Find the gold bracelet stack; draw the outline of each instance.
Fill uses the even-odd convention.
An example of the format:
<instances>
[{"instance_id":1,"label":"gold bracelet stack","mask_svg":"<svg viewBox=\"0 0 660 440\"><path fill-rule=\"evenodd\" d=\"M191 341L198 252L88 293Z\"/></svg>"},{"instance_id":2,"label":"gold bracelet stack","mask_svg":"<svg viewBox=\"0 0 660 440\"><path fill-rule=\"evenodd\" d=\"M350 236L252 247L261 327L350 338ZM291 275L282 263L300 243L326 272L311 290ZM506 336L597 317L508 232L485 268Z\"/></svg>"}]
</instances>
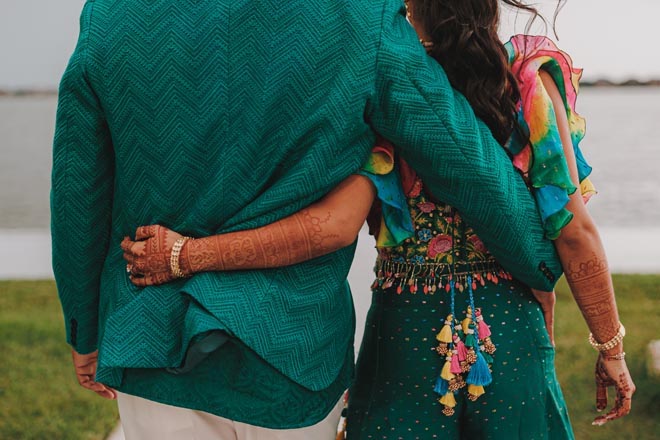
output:
<instances>
[{"instance_id":1,"label":"gold bracelet stack","mask_svg":"<svg viewBox=\"0 0 660 440\"><path fill-rule=\"evenodd\" d=\"M170 268L172 275L176 278L183 278L186 276L181 269L179 264L180 254L184 244L191 237L181 237L175 241L171 251L170 258Z\"/></svg>"},{"instance_id":2,"label":"gold bracelet stack","mask_svg":"<svg viewBox=\"0 0 660 440\"><path fill-rule=\"evenodd\" d=\"M626 333L624 326L620 323L619 329L617 333L613 338L606 342L601 344L597 342L594 338L592 333L589 334L588 340L592 347L598 351L601 352L607 351L615 347L621 343Z\"/></svg>"}]
</instances>

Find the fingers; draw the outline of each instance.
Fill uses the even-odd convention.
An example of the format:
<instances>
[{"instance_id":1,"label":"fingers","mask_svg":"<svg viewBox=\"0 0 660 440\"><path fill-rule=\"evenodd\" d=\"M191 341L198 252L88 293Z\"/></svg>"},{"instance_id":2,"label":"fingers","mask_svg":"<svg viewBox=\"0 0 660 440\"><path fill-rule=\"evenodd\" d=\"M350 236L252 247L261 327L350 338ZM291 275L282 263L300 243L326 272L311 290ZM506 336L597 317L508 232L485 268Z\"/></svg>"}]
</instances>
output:
<instances>
[{"instance_id":1,"label":"fingers","mask_svg":"<svg viewBox=\"0 0 660 440\"><path fill-rule=\"evenodd\" d=\"M149 225L147 226L142 226L137 228L135 236L137 242L155 236L157 232L159 225Z\"/></svg>"},{"instance_id":2,"label":"fingers","mask_svg":"<svg viewBox=\"0 0 660 440\"><path fill-rule=\"evenodd\" d=\"M607 407L608 399L607 386L601 382L597 381L596 390L596 407L597 411L601 412Z\"/></svg>"},{"instance_id":3,"label":"fingers","mask_svg":"<svg viewBox=\"0 0 660 440\"><path fill-rule=\"evenodd\" d=\"M130 280L135 286L140 287L146 287L152 285L150 282L150 276L138 276L135 274L131 274L129 277Z\"/></svg>"},{"instance_id":4,"label":"fingers","mask_svg":"<svg viewBox=\"0 0 660 440\"><path fill-rule=\"evenodd\" d=\"M131 282L135 285L139 287L143 287L159 285L167 283L173 280L175 278L168 272L158 272L153 274L139 275L131 274L129 277Z\"/></svg>"},{"instance_id":5,"label":"fingers","mask_svg":"<svg viewBox=\"0 0 660 440\"><path fill-rule=\"evenodd\" d=\"M614 386L616 389L616 398L614 407L606 414L598 417L593 421L593 425L601 426L609 421L625 416L630 413L632 402L632 397L636 389L634 384L631 378L624 360L616 360L605 362L600 358L598 359L596 372L597 392L597 409L601 412L607 405L607 386ZM598 395L601 395L600 401ZM602 392L601 388L605 389Z\"/></svg>"},{"instance_id":6,"label":"fingers","mask_svg":"<svg viewBox=\"0 0 660 440\"><path fill-rule=\"evenodd\" d=\"M608 401L608 396L607 387L614 384L611 380L609 376L602 363L600 355L596 363L595 373L596 387L596 408L598 412L603 411L607 407Z\"/></svg>"},{"instance_id":7,"label":"fingers","mask_svg":"<svg viewBox=\"0 0 660 440\"><path fill-rule=\"evenodd\" d=\"M94 392L102 397L112 400L116 399L116 392L110 388L101 383L95 381L90 377L79 378L79 382L82 387L89 390Z\"/></svg>"},{"instance_id":8,"label":"fingers","mask_svg":"<svg viewBox=\"0 0 660 440\"><path fill-rule=\"evenodd\" d=\"M116 398L116 392L110 388L100 383L94 381L97 366L98 354L98 350L88 354L80 354L73 350L72 351L72 357L75 373L79 384L83 387L97 393L101 396L110 399Z\"/></svg>"},{"instance_id":9,"label":"fingers","mask_svg":"<svg viewBox=\"0 0 660 440\"><path fill-rule=\"evenodd\" d=\"M120 245L121 248L124 252L124 257L127 261L127 262L131 263L133 262L128 260L127 256L144 256L146 253L146 242L137 242L131 241L129 237L125 237L122 241Z\"/></svg>"}]
</instances>

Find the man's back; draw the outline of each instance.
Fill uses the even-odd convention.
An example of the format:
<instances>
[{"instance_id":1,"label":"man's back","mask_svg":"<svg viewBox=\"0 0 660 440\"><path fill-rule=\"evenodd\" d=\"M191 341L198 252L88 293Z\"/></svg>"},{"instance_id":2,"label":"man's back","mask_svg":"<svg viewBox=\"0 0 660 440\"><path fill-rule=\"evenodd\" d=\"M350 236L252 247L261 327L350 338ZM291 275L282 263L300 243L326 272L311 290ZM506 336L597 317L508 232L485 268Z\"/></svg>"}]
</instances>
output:
<instances>
[{"instance_id":1,"label":"man's back","mask_svg":"<svg viewBox=\"0 0 660 440\"><path fill-rule=\"evenodd\" d=\"M190 234L207 234L265 222L264 216L292 210L291 201L310 201L359 167L374 136L362 116L371 93L376 38L364 38L367 32L377 35L379 13L356 15L349 1L185 1L95 0L90 8L90 28L88 54L90 83L106 113L116 160L116 197L122 201L122 223L131 229L121 231L130 234L135 225L162 222ZM332 157L351 157L351 163L333 163Z\"/></svg>"},{"instance_id":2,"label":"man's back","mask_svg":"<svg viewBox=\"0 0 660 440\"><path fill-rule=\"evenodd\" d=\"M261 1L97 0L88 2L81 18L81 39L62 83L55 152L53 201L54 261L61 296L67 310L68 290L89 291L100 288L99 298L71 305L67 323L70 342L82 350L101 349L98 379L116 387L121 383L122 368L178 367L193 337L212 330L227 330L297 383L314 390L324 389L335 380L351 347L354 327L350 292L345 281L354 249L350 247L314 261L279 270L205 274L166 286L137 290L128 280L118 242L140 225L158 223L194 237L263 225L297 211L317 199L363 164L375 137L363 115L374 90L373 76L383 4L357 9L347 1ZM78 169L64 168L75 152L94 154ZM57 178L59 168L79 182L86 186L71 188ZM76 229L94 244L57 238L71 234ZM76 259L76 284L66 274L72 257ZM83 105L72 105L83 89L88 93ZM87 192L89 196L72 202L71 191ZM311 311L322 326L309 325L306 314ZM249 258L250 249L239 249L235 258ZM98 320L98 336L88 329ZM85 121L71 128L67 120Z\"/></svg>"}]
</instances>

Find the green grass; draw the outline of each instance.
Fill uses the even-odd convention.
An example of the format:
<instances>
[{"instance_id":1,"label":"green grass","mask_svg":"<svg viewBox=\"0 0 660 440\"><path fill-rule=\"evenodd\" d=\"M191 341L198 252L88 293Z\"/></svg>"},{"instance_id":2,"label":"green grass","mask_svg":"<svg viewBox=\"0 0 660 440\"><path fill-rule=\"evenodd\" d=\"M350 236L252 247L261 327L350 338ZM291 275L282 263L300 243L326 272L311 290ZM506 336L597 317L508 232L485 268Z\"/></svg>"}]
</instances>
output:
<instances>
[{"instance_id":1,"label":"green grass","mask_svg":"<svg viewBox=\"0 0 660 440\"><path fill-rule=\"evenodd\" d=\"M626 328L627 335L624 341L627 362L637 388L631 414L625 418L611 422L601 427L591 426L592 419L598 414L595 410L595 388L593 371L597 353L586 342L588 330L564 280L557 287L558 300L556 315L557 373L567 402L573 427L577 440L596 440L627 439L635 440L656 439L660 430L660 379L649 376L647 366L648 355L647 350L648 343L654 339L660 339L658 320L660 313L660 275L614 275L614 281L620 317Z\"/></svg>"},{"instance_id":2,"label":"green grass","mask_svg":"<svg viewBox=\"0 0 660 440\"><path fill-rule=\"evenodd\" d=\"M69 347L64 340L63 321L53 281L11 281L0 283L0 439L45 439L88 440L105 438L117 423L118 416L115 402L105 400L79 386L74 375Z\"/></svg>"},{"instance_id":3,"label":"green grass","mask_svg":"<svg viewBox=\"0 0 660 440\"><path fill-rule=\"evenodd\" d=\"M0 282L0 439L103 439L114 427L118 418L115 403L101 398L79 386L73 373L68 346L64 342L63 323L54 285L51 281ZM646 366L648 341L659 338L657 318L660 314L660 275L614 277L621 318L629 332L624 342L628 363L638 390L633 401L633 413L626 418L598 428L590 425L597 413L594 409L595 393L593 370L596 355L586 342L588 331L564 283L559 284L556 325L557 355L557 370L568 405L577 440L655 439L660 429L660 379L650 377Z\"/></svg>"}]
</instances>

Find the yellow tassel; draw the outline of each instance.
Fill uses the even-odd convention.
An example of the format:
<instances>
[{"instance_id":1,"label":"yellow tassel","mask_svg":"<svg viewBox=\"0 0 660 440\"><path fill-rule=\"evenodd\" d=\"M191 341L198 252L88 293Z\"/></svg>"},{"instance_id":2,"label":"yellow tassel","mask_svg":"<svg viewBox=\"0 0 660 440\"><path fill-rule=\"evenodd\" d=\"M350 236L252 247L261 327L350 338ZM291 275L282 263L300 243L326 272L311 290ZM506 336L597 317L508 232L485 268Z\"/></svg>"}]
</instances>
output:
<instances>
[{"instance_id":1,"label":"yellow tassel","mask_svg":"<svg viewBox=\"0 0 660 440\"><path fill-rule=\"evenodd\" d=\"M448 356L446 361L442 369L440 377L446 380L449 381L455 377L455 374L451 373L451 356Z\"/></svg>"},{"instance_id":2,"label":"yellow tassel","mask_svg":"<svg viewBox=\"0 0 660 440\"><path fill-rule=\"evenodd\" d=\"M461 326L462 325L463 332L467 334L470 325L472 321L471 317L472 315L472 311L470 306L468 306L466 312L466 318L462 320Z\"/></svg>"},{"instance_id":3,"label":"yellow tassel","mask_svg":"<svg viewBox=\"0 0 660 440\"><path fill-rule=\"evenodd\" d=\"M485 392L484 387L479 385L480 386L469 384L468 387L468 398L472 401L476 401L478 397L484 394Z\"/></svg>"},{"instance_id":4,"label":"yellow tassel","mask_svg":"<svg viewBox=\"0 0 660 440\"><path fill-rule=\"evenodd\" d=\"M453 392L449 392L439 399L440 403L448 407L452 408L456 406L456 401Z\"/></svg>"},{"instance_id":5,"label":"yellow tassel","mask_svg":"<svg viewBox=\"0 0 660 440\"><path fill-rule=\"evenodd\" d=\"M449 314L446 320L445 324L439 333L437 334L436 339L440 342L446 343L450 343L453 341L451 323L452 325L453 316Z\"/></svg>"}]
</instances>

